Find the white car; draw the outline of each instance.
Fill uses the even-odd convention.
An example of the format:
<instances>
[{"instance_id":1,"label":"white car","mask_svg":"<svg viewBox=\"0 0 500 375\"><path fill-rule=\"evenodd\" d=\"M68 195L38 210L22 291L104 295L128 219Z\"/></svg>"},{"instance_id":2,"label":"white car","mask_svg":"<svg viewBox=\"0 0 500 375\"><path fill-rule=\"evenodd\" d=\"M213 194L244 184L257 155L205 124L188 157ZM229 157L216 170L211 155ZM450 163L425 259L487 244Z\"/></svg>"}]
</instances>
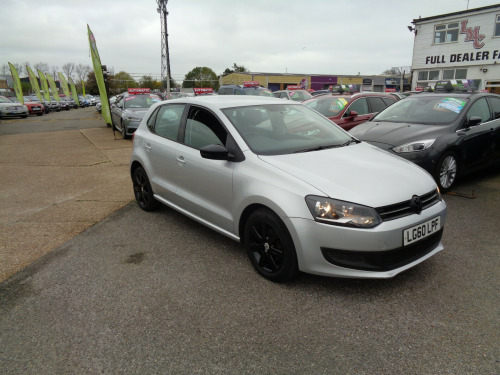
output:
<instances>
[{"instance_id":1,"label":"white car","mask_svg":"<svg viewBox=\"0 0 500 375\"><path fill-rule=\"evenodd\" d=\"M207 96L170 100L155 104L148 110L134 135L130 170L137 204L144 210L151 211L162 203L244 245L252 264L261 275L273 281L287 281L298 275L299 271L326 276L363 278L389 278L420 263L443 249L441 240L446 218L446 206L432 177L414 164L356 139L326 118L300 103L273 98L248 96Z\"/></svg>"}]
</instances>

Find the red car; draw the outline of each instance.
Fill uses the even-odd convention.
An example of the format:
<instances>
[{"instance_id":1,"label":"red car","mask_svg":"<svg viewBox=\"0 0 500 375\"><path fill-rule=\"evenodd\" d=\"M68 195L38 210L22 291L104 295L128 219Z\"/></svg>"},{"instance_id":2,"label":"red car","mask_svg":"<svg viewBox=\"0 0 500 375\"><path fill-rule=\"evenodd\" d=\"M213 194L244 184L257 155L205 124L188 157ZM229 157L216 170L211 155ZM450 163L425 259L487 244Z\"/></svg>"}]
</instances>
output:
<instances>
[{"instance_id":1,"label":"red car","mask_svg":"<svg viewBox=\"0 0 500 375\"><path fill-rule=\"evenodd\" d=\"M397 101L390 94L378 93L370 93L366 92L349 95L338 94L330 95L329 94L317 96L303 102L307 106L317 111L334 122L347 131L358 125L367 121L377 113L383 110Z\"/></svg>"},{"instance_id":2,"label":"red car","mask_svg":"<svg viewBox=\"0 0 500 375\"><path fill-rule=\"evenodd\" d=\"M24 97L23 100L24 100L24 104L28 109L28 113L31 115L35 115L42 116L45 112L44 106L41 103L32 101L28 98ZM13 97L9 98L12 102L20 103L17 99L16 97Z\"/></svg>"}]
</instances>

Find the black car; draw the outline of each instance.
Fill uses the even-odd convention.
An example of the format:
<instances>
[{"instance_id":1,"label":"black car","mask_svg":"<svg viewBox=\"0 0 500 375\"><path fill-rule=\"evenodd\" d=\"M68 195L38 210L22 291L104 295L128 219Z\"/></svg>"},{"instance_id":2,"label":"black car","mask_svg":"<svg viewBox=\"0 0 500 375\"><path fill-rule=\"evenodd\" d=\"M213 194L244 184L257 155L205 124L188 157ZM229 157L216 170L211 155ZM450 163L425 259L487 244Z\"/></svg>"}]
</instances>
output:
<instances>
[{"instance_id":1,"label":"black car","mask_svg":"<svg viewBox=\"0 0 500 375\"><path fill-rule=\"evenodd\" d=\"M356 127L349 131L357 139L365 141L404 158L419 165L433 176L442 192L449 190L453 185L458 175L481 168L495 167L500 160L500 95L485 93L476 93L436 92L409 96L384 110L369 121Z\"/></svg>"}]
</instances>

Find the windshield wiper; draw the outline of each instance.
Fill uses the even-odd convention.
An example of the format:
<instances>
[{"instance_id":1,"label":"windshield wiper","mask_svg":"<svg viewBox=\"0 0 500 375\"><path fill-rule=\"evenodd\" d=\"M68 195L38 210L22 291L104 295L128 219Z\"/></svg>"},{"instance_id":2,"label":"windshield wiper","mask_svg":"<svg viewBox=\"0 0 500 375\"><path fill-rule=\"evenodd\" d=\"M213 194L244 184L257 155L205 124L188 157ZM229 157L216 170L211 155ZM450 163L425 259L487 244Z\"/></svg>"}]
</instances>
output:
<instances>
[{"instance_id":1,"label":"windshield wiper","mask_svg":"<svg viewBox=\"0 0 500 375\"><path fill-rule=\"evenodd\" d=\"M348 141L342 144L328 145L322 145L314 147L294 151L294 153L298 153L315 151L319 151L327 149L336 148L347 146L353 143L358 143L362 142L353 138Z\"/></svg>"}]
</instances>

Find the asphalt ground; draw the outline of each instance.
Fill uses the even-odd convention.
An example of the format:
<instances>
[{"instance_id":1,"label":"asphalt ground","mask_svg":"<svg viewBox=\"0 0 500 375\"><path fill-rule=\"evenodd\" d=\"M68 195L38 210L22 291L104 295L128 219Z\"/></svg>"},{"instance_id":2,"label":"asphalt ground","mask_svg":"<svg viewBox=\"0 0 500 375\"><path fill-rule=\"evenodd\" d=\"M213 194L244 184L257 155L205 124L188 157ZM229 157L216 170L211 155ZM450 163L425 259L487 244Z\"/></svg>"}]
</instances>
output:
<instances>
[{"instance_id":1,"label":"asphalt ground","mask_svg":"<svg viewBox=\"0 0 500 375\"><path fill-rule=\"evenodd\" d=\"M101 209L110 213L75 222L87 225L52 250L0 284L0 373L11 374L348 374L500 374L499 251L500 171L476 174L462 181L453 193L443 196L449 209L443 240L445 250L420 265L389 280L350 280L303 275L289 284L276 284L263 279L252 268L242 248L236 243L165 207L153 213L142 212L135 203L128 203L131 190L124 153L130 153L130 141L114 141L110 128L95 128L68 132L66 140L74 145L64 152L46 148L49 155L37 151L30 160L4 157L4 147L14 141L25 150L40 139L29 134L7 141L0 136L2 246L7 237L18 237L23 242L30 233L23 228L52 222L36 215L54 206L29 214L36 196L42 201L53 195L40 193L47 185L30 182L28 175L43 176L35 171L37 159L41 171L47 171L49 162L66 155L68 166L60 166L52 178L59 179L59 201L67 200L70 209L57 209L57 223L44 231L50 237L73 218L86 202L92 205L88 212ZM84 144L84 149L100 149L96 156L89 151L84 164L69 162L71 154ZM22 193L4 186L4 175L33 186ZM6 220L10 213L16 216L16 205L26 214ZM44 134L48 143L64 135ZM21 174L25 163L29 170ZM121 196L117 184L124 189Z\"/></svg>"}]
</instances>

